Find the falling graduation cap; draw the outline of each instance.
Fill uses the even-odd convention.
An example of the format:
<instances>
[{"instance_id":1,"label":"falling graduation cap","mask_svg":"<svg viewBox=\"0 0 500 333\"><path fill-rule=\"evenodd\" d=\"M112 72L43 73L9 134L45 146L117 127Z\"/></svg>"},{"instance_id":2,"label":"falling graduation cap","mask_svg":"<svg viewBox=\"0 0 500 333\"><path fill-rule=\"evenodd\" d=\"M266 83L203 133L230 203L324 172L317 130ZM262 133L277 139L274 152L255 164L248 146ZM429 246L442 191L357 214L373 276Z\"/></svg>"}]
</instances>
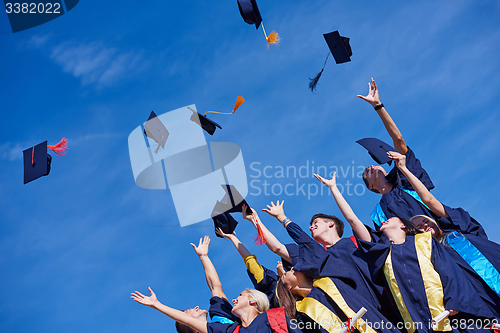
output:
<instances>
[{"instance_id":1,"label":"falling graduation cap","mask_svg":"<svg viewBox=\"0 0 500 333\"><path fill-rule=\"evenodd\" d=\"M281 39L276 31L272 31L269 35L267 35L263 24L261 15L257 5L256 0L237 0L240 13L245 22L251 25L255 24L257 30L261 24L262 25L262 29L264 33L268 46L271 44L277 45Z\"/></svg>"},{"instance_id":2,"label":"falling graduation cap","mask_svg":"<svg viewBox=\"0 0 500 333\"><path fill-rule=\"evenodd\" d=\"M52 157L51 155L47 153L47 149L51 149L55 153L60 156L65 155L65 150L67 147L67 139L63 138L57 145L47 145L47 140L23 151L24 175L24 184L26 184L50 173Z\"/></svg>"},{"instance_id":3,"label":"falling graduation cap","mask_svg":"<svg viewBox=\"0 0 500 333\"><path fill-rule=\"evenodd\" d=\"M219 228L226 234L232 234L238 223L229 213L242 212L244 204L246 208L245 214L250 215L254 213L242 196L233 185L225 184L221 184L222 187L226 193L220 202L218 200L211 215L214 222L215 229ZM259 224L257 224L258 233L255 240L256 244L261 245L266 243L265 237ZM217 237L223 237L221 236L216 233Z\"/></svg>"},{"instance_id":4,"label":"falling graduation cap","mask_svg":"<svg viewBox=\"0 0 500 333\"><path fill-rule=\"evenodd\" d=\"M394 151L396 150L393 147L386 143L376 138L366 138L355 141L365 148L373 159L379 164L383 164L387 163L391 166L392 160L387 156L387 152Z\"/></svg>"},{"instance_id":5,"label":"falling graduation cap","mask_svg":"<svg viewBox=\"0 0 500 333\"><path fill-rule=\"evenodd\" d=\"M241 105L245 101L242 96L237 96L237 100L232 112L226 113L219 112L213 111L208 111L204 113L206 114L201 114L189 107L187 108L193 112L193 114L190 119L192 121L196 123L202 127L205 131L211 135L215 132L216 128L217 127L221 129L223 128L219 124L205 116L208 113L229 114L233 114Z\"/></svg>"},{"instance_id":6,"label":"falling graduation cap","mask_svg":"<svg viewBox=\"0 0 500 333\"><path fill-rule=\"evenodd\" d=\"M157 153L160 147L164 148L166 142L169 135L168 131L164 125L153 111L151 111L150 115L147 121L144 126L144 134L148 137L154 140L158 145L157 149L156 149L155 153Z\"/></svg>"},{"instance_id":7,"label":"falling graduation cap","mask_svg":"<svg viewBox=\"0 0 500 333\"><path fill-rule=\"evenodd\" d=\"M330 54L332 54L337 64L343 63L351 61L352 51L349 42L350 38L340 36L339 31L335 31L330 33L323 35L327 43L330 50L325 60L323 67L319 73L312 79L310 79L309 88L314 92L317 84L322 74Z\"/></svg>"}]
</instances>

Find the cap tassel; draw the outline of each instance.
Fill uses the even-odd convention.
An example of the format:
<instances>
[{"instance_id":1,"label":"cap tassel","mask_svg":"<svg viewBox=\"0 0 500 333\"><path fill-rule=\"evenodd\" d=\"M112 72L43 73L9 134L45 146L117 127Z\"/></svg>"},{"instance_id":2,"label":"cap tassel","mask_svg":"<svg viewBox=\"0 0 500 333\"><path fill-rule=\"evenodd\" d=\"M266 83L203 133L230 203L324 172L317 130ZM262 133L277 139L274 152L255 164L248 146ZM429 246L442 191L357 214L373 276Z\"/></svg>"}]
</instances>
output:
<instances>
[{"instance_id":1,"label":"cap tassel","mask_svg":"<svg viewBox=\"0 0 500 333\"><path fill-rule=\"evenodd\" d=\"M66 152L65 151L67 147L67 141L69 141L65 138L63 138L58 144L54 145L48 145L47 148L52 150L55 153L60 156L64 156Z\"/></svg>"},{"instance_id":2,"label":"cap tassel","mask_svg":"<svg viewBox=\"0 0 500 333\"><path fill-rule=\"evenodd\" d=\"M330 53L329 52L326 58L322 69L321 70L313 79L309 78L310 81L309 86L309 87L313 93L316 89L316 86L323 72Z\"/></svg>"},{"instance_id":3,"label":"cap tassel","mask_svg":"<svg viewBox=\"0 0 500 333\"><path fill-rule=\"evenodd\" d=\"M280 43L281 39L276 31L272 31L269 35L269 37L266 33L263 23L261 23L262 29L265 36L267 43L268 47L268 49L270 44L277 45Z\"/></svg>"},{"instance_id":4,"label":"cap tassel","mask_svg":"<svg viewBox=\"0 0 500 333\"><path fill-rule=\"evenodd\" d=\"M208 113L227 114L233 114L241 105L245 100L244 99L242 96L237 96L237 100L232 112L226 113L212 111L208 111L203 114L206 115Z\"/></svg>"},{"instance_id":5,"label":"cap tassel","mask_svg":"<svg viewBox=\"0 0 500 333\"><path fill-rule=\"evenodd\" d=\"M254 241L256 245L262 245L266 244L267 241L260 225L259 220L254 211L252 214L256 222L258 233L256 236Z\"/></svg>"},{"instance_id":6,"label":"cap tassel","mask_svg":"<svg viewBox=\"0 0 500 333\"><path fill-rule=\"evenodd\" d=\"M257 223L257 227L258 233L256 236L255 241L254 239L255 244L260 246L261 245L266 244L267 240L266 242L265 236L263 232L261 227L259 226L261 225Z\"/></svg>"}]
</instances>

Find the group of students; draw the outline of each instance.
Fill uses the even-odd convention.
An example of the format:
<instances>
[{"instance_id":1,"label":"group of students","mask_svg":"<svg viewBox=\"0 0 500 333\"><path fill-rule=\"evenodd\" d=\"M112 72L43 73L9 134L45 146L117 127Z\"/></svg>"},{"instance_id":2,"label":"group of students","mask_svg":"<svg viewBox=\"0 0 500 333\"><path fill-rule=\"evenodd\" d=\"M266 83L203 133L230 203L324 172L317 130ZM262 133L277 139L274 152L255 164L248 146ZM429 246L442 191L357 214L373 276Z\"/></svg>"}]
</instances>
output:
<instances>
[{"instance_id":1,"label":"group of students","mask_svg":"<svg viewBox=\"0 0 500 333\"><path fill-rule=\"evenodd\" d=\"M200 241L198 246L191 244L202 262L208 285L212 293L209 313L211 321L207 321L207 311L196 307L182 312L160 303L150 288L151 297L136 291L131 296L135 301L158 310L175 320L177 332L232 332L236 333L273 332L358 332L363 333L388 332L483 332L499 329L495 325L500 318L500 245L490 241L481 225L462 208L451 208L438 201L430 192L434 185L413 152L406 144L400 132L380 100L376 82L371 78L368 95L359 97L372 105L380 117L393 141L395 150L386 153L396 164L388 174L381 166L371 166L365 169L363 178L369 190L381 194L382 198L372 214L375 229L364 224L355 214L337 187L335 173L331 179L313 175L329 188L342 214L353 230L354 237L343 238L344 223L337 217L318 213L311 218L310 235L285 215L283 201L271 202L264 211L279 220L295 243L283 245L265 226L254 209L249 214L245 204L242 211L243 217L254 225L270 250L281 257L275 271L263 267L234 234L226 234L220 229L215 230L218 235L231 240L244 261L255 289L246 289L230 304L224 293L216 271L208 256L209 236Z\"/></svg>"}]
</instances>

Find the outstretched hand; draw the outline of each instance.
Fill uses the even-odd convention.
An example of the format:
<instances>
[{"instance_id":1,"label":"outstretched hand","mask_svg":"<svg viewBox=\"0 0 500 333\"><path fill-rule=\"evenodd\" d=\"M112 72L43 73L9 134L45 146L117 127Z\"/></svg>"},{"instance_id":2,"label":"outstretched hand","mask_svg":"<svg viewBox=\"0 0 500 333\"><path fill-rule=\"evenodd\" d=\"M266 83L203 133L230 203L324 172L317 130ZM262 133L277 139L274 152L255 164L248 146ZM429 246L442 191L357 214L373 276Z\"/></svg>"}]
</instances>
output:
<instances>
[{"instance_id":1,"label":"outstretched hand","mask_svg":"<svg viewBox=\"0 0 500 333\"><path fill-rule=\"evenodd\" d=\"M406 168L406 156L394 151L392 152L387 152L388 157L394 160L395 162L396 167L400 170L401 170Z\"/></svg>"},{"instance_id":2,"label":"outstretched hand","mask_svg":"<svg viewBox=\"0 0 500 333\"><path fill-rule=\"evenodd\" d=\"M205 236L202 241L202 237L201 239L200 237L199 244L197 247L192 243L190 243L190 244L198 255L199 256L207 256L208 254L208 250L210 242L210 240L209 236Z\"/></svg>"},{"instance_id":3,"label":"outstretched hand","mask_svg":"<svg viewBox=\"0 0 500 333\"><path fill-rule=\"evenodd\" d=\"M268 208L266 209L262 209L262 211L264 211L268 213L270 215L278 219L279 221L280 217L285 217L283 206L284 202L284 200L283 200L280 205L279 199L276 204L276 205L272 202L271 201L271 206L269 205L265 206Z\"/></svg>"},{"instance_id":4,"label":"outstretched hand","mask_svg":"<svg viewBox=\"0 0 500 333\"><path fill-rule=\"evenodd\" d=\"M336 186L336 173L335 171L331 180L326 179L322 177L317 174L313 174L317 179L329 188L335 188Z\"/></svg>"},{"instance_id":5,"label":"outstretched hand","mask_svg":"<svg viewBox=\"0 0 500 333\"><path fill-rule=\"evenodd\" d=\"M368 84L369 90L368 94L366 96L358 95L356 96L366 101L372 105L374 107L380 104L380 100L378 91L377 86L373 78L371 78L371 80Z\"/></svg>"},{"instance_id":6,"label":"outstretched hand","mask_svg":"<svg viewBox=\"0 0 500 333\"><path fill-rule=\"evenodd\" d=\"M250 221L253 221L254 216L253 214L254 210L252 209L251 208L252 213L251 214L247 214L247 210L248 206L244 203L242 206L242 213L243 219Z\"/></svg>"},{"instance_id":7,"label":"outstretched hand","mask_svg":"<svg viewBox=\"0 0 500 333\"><path fill-rule=\"evenodd\" d=\"M148 287L148 289L151 294L149 297L144 295L137 291L133 293L131 293L131 298L137 302L144 305L152 307L153 306L158 302L156 295L150 287Z\"/></svg>"},{"instance_id":8,"label":"outstretched hand","mask_svg":"<svg viewBox=\"0 0 500 333\"><path fill-rule=\"evenodd\" d=\"M223 232L221 228L216 228L215 231L216 234L226 239L229 239L234 236L235 237L236 237L236 233L234 232L230 234L227 234Z\"/></svg>"}]
</instances>

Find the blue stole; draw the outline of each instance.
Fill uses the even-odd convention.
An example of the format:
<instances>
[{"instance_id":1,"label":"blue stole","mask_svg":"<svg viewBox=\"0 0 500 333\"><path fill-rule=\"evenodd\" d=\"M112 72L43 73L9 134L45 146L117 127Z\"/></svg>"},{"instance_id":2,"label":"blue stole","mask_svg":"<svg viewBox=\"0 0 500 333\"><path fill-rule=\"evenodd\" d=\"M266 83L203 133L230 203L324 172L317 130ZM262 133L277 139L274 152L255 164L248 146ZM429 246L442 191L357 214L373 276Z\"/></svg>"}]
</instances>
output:
<instances>
[{"instance_id":1,"label":"blue stole","mask_svg":"<svg viewBox=\"0 0 500 333\"><path fill-rule=\"evenodd\" d=\"M377 227L377 231L379 229L382 223L382 221L386 221L388 219L387 218L379 203L378 203L372 212L370 216L373 221ZM428 209L430 210L428 206L424 204L422 200L419 196L416 191L403 188L398 186L399 189L401 189L423 205Z\"/></svg>"},{"instance_id":2,"label":"blue stole","mask_svg":"<svg viewBox=\"0 0 500 333\"><path fill-rule=\"evenodd\" d=\"M446 241L473 269L487 284L496 294L500 296L500 274L497 270L483 254L465 237L460 233L456 231L453 231L446 236Z\"/></svg>"}]
</instances>

